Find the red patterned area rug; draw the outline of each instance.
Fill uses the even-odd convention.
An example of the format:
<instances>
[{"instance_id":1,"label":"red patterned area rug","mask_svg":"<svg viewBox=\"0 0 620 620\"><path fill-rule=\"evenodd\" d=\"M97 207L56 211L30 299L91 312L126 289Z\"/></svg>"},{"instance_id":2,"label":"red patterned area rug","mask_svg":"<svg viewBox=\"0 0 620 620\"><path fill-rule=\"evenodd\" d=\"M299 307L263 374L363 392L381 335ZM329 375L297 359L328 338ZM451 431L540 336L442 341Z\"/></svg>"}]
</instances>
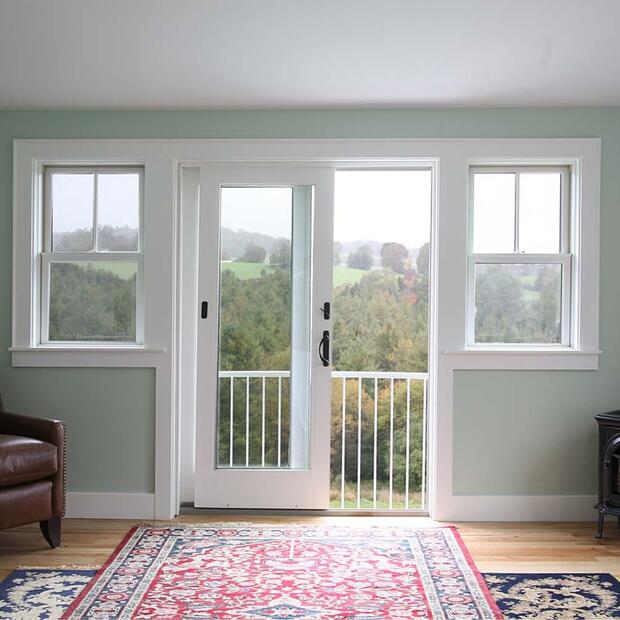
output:
<instances>
[{"instance_id":1,"label":"red patterned area rug","mask_svg":"<svg viewBox=\"0 0 620 620\"><path fill-rule=\"evenodd\" d=\"M198 526L137 527L131 530L112 556L67 611L62 618L126 619L131 618L238 620L323 620L372 620L398 618L492 619L503 617L455 528L410 529L406 528L238 524L210 524Z\"/></svg>"}]
</instances>

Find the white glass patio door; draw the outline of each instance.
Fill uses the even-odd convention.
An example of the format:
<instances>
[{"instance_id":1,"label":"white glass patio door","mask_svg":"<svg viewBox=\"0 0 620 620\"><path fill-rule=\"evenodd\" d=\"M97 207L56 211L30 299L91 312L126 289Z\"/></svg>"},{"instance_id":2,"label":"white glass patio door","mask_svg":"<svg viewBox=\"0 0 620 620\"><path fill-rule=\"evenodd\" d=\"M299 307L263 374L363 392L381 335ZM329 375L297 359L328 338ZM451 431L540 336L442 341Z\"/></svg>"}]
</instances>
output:
<instances>
[{"instance_id":1,"label":"white glass patio door","mask_svg":"<svg viewBox=\"0 0 620 620\"><path fill-rule=\"evenodd\" d=\"M330 385L329 340L331 329L329 310L332 292L333 202L333 170L318 167L238 165L204 165L200 171L199 248L195 506L203 507L268 508L327 508L329 504L330 438Z\"/></svg>"}]
</instances>

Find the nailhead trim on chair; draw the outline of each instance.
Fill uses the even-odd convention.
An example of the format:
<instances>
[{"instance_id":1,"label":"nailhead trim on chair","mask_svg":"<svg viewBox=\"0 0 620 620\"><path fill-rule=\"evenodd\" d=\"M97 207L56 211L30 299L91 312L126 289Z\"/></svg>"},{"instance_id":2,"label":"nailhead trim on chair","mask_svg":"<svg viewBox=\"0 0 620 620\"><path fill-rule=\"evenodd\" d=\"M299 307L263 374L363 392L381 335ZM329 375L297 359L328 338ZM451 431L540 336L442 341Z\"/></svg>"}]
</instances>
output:
<instances>
[{"instance_id":1,"label":"nailhead trim on chair","mask_svg":"<svg viewBox=\"0 0 620 620\"><path fill-rule=\"evenodd\" d=\"M62 512L61 517L64 517L66 510L66 503L67 481L67 427L66 422L62 421L61 423L63 428L63 491L62 508Z\"/></svg>"},{"instance_id":2,"label":"nailhead trim on chair","mask_svg":"<svg viewBox=\"0 0 620 620\"><path fill-rule=\"evenodd\" d=\"M64 517L66 510L67 476L67 427L66 422L62 421L61 422L63 429L63 487L62 510L61 517ZM0 393L0 412L5 410L4 409L2 398Z\"/></svg>"}]
</instances>

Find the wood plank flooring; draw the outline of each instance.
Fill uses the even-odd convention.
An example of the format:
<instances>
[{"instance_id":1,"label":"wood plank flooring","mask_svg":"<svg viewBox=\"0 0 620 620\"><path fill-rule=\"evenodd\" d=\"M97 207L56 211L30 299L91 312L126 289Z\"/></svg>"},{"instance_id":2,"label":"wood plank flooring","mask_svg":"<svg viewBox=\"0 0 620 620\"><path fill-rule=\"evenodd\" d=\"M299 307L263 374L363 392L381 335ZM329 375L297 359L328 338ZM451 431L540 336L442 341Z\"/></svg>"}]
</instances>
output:
<instances>
[{"instance_id":1,"label":"wood plank flooring","mask_svg":"<svg viewBox=\"0 0 620 620\"><path fill-rule=\"evenodd\" d=\"M479 569L483 572L610 572L620 579L620 532L611 518L606 525L606 537L601 541L594 539L595 523L464 523L456 524ZM40 533L38 525L25 526L0 532L0 580L19 566L56 566L73 565L98 567L103 563L135 522L122 520L64 519L63 524L63 542L61 548L53 550L49 548ZM338 523L353 526L390 524L401 525L432 526L437 524L426 518L382 517L288 517L198 516L180 516L174 521L181 523L204 523L216 521L241 521L283 523Z\"/></svg>"}]
</instances>

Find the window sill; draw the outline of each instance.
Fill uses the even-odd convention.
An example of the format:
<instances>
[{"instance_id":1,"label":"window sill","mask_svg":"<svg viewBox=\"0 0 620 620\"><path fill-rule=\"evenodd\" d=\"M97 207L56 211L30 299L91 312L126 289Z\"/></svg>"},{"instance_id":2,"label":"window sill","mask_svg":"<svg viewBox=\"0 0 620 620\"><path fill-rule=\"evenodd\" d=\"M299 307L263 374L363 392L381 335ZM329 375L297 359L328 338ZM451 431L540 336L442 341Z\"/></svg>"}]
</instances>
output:
<instances>
[{"instance_id":1,"label":"window sill","mask_svg":"<svg viewBox=\"0 0 620 620\"><path fill-rule=\"evenodd\" d=\"M566 348L514 348L472 347L459 350L443 350L441 354L447 358L452 369L495 370L597 370L601 351L590 351Z\"/></svg>"},{"instance_id":2,"label":"window sill","mask_svg":"<svg viewBox=\"0 0 620 620\"><path fill-rule=\"evenodd\" d=\"M89 345L42 345L34 347L13 347L9 348L12 358L12 367L156 367L162 362L162 356L167 350L163 347L146 347L138 345L95 346Z\"/></svg>"}]
</instances>

